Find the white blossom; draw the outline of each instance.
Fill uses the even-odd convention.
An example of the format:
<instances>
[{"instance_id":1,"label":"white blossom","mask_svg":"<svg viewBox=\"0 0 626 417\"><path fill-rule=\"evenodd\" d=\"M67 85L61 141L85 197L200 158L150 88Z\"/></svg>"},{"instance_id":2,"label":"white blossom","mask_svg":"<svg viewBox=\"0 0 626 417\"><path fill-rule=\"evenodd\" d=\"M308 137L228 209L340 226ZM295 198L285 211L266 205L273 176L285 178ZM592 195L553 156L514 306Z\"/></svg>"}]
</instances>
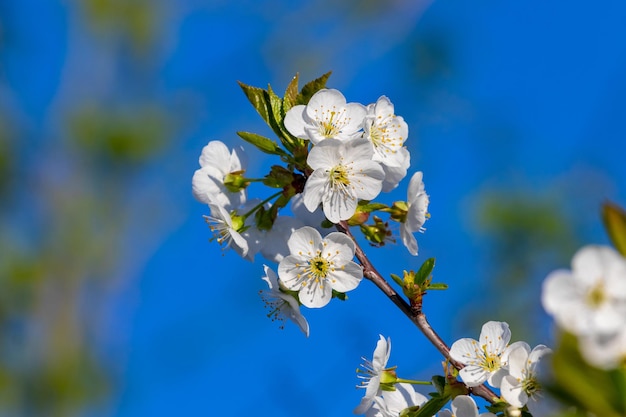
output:
<instances>
[{"instance_id":1,"label":"white blossom","mask_svg":"<svg viewBox=\"0 0 626 417\"><path fill-rule=\"evenodd\" d=\"M309 140L316 145L328 138L344 140L355 138L361 135L362 124L366 114L366 109L362 104L354 103L347 103L342 93L334 89L321 89L312 96L307 105L298 105L291 108L285 115L284 124L287 130L294 136Z\"/></svg>"},{"instance_id":2,"label":"white blossom","mask_svg":"<svg viewBox=\"0 0 626 417\"><path fill-rule=\"evenodd\" d=\"M238 207L245 202L246 195L245 190L233 192L228 190L224 183L226 176L232 173L240 173L245 170L242 150L233 149L232 153L222 141L210 141L203 149L199 161L201 168L195 171L192 180L192 191L195 198L199 201L205 203L216 203L226 208Z\"/></svg>"},{"instance_id":3,"label":"white blossom","mask_svg":"<svg viewBox=\"0 0 626 417\"><path fill-rule=\"evenodd\" d=\"M540 404L543 398L543 394L538 374L538 368L540 364L540 360L546 355L552 353L551 349L543 345L539 345L532 349L525 343L521 343L509 352L508 359L508 370L509 374L503 377L501 384L501 395L508 403L517 408L521 408L526 405L531 413L535 417L541 417L541 409Z\"/></svg>"},{"instance_id":4,"label":"white blossom","mask_svg":"<svg viewBox=\"0 0 626 417\"><path fill-rule=\"evenodd\" d=\"M381 394L380 384L382 372L385 370L390 356L391 344L390 338L385 339L382 335L379 335L379 340L374 351L372 360L370 361L363 357L362 369L357 370L358 376L361 380L361 384L356 387L365 389L366 391L359 405L354 410L354 414L362 414L369 410L373 405L375 397Z\"/></svg>"},{"instance_id":5,"label":"white blossom","mask_svg":"<svg viewBox=\"0 0 626 417\"><path fill-rule=\"evenodd\" d=\"M339 232L333 232L323 238L317 230L309 226L305 226L293 232L287 243L289 248L290 254L282 259L278 267L278 272L281 280L288 289L299 292L300 302L307 307L323 307L331 300L333 290L344 293L357 287L363 276L362 267L353 261L355 250L355 244L348 236Z\"/></svg>"},{"instance_id":6,"label":"white blossom","mask_svg":"<svg viewBox=\"0 0 626 417\"><path fill-rule=\"evenodd\" d=\"M597 335L610 336L615 334L623 328L626 321L626 259L609 246L589 245L580 249L573 257L571 270L557 270L548 275L543 283L542 294L542 303L545 310L554 317L559 326L570 332L580 336L588 336Z\"/></svg>"},{"instance_id":7,"label":"white blossom","mask_svg":"<svg viewBox=\"0 0 626 417\"><path fill-rule=\"evenodd\" d=\"M402 117L394 115L394 106L387 97L381 96L375 104L370 104L367 108L367 114L364 123L364 131L363 136L372 143L374 150L373 160L390 167L401 167L404 159L400 152L408 135L408 126Z\"/></svg>"},{"instance_id":8,"label":"white blossom","mask_svg":"<svg viewBox=\"0 0 626 417\"><path fill-rule=\"evenodd\" d=\"M307 180L303 193L304 204L309 211L313 212L322 204L324 213L329 220L334 223L349 219L355 212L359 199L371 200L379 194L384 176L384 172L379 163L371 160L373 151L370 143L362 138L346 142L342 142L335 139L327 139L312 149L307 159L308 165L314 170Z\"/></svg>"},{"instance_id":9,"label":"white blossom","mask_svg":"<svg viewBox=\"0 0 626 417\"><path fill-rule=\"evenodd\" d=\"M415 391L414 387L408 383L399 383L395 385L395 391L383 391L381 396L374 397L374 403L366 413L366 417L399 417L402 411L410 407L421 406L428 400L425 396Z\"/></svg>"},{"instance_id":10,"label":"white blossom","mask_svg":"<svg viewBox=\"0 0 626 417\"><path fill-rule=\"evenodd\" d=\"M232 247L238 254L244 258L248 256L249 248L247 240L241 234L243 227L243 219L235 214L231 215L225 208L218 204L212 203L208 203L212 214L204 217L210 229L214 233L214 237L221 246L222 244L225 248ZM233 223L233 217L235 221Z\"/></svg>"},{"instance_id":11,"label":"white blossom","mask_svg":"<svg viewBox=\"0 0 626 417\"><path fill-rule=\"evenodd\" d=\"M396 166L382 165L385 175L382 188L382 192L388 192L396 188L402 179L404 179L410 166L410 154L406 147L403 147L398 150L396 158L399 160L400 165Z\"/></svg>"},{"instance_id":12,"label":"white blossom","mask_svg":"<svg viewBox=\"0 0 626 417\"><path fill-rule=\"evenodd\" d=\"M413 234L416 232L423 232L423 226L426 220L429 201L429 197L426 193L423 181L423 175L421 171L417 171L412 177L410 181L407 193L407 216L400 229L401 240L410 253L415 256L418 254L418 248L417 241Z\"/></svg>"},{"instance_id":13,"label":"white blossom","mask_svg":"<svg viewBox=\"0 0 626 417\"><path fill-rule=\"evenodd\" d=\"M292 296L280 290L281 286L277 275L272 269L264 264L265 276L261 278L268 284L268 290L262 290L260 294L266 305L271 309L267 316L273 319L281 322L281 328L283 327L282 322L287 318L296 323L307 338L309 335L309 325L306 319L301 313L298 301Z\"/></svg>"},{"instance_id":14,"label":"white blossom","mask_svg":"<svg viewBox=\"0 0 626 417\"><path fill-rule=\"evenodd\" d=\"M509 346L511 334L508 324L504 322L489 321L482 326L479 341L469 338L463 338L453 343L450 350L451 358L466 365L459 371L459 375L466 385L473 387L488 381L491 386L499 388L501 379L507 373L505 369L508 352L522 342L517 342Z\"/></svg>"},{"instance_id":15,"label":"white blossom","mask_svg":"<svg viewBox=\"0 0 626 417\"><path fill-rule=\"evenodd\" d=\"M446 409L441 411L437 413L437 417L496 417L496 415L492 413L488 412L480 414L479 415L477 406L474 400L470 396L464 395L458 395L452 400L451 405L451 410Z\"/></svg>"}]
</instances>

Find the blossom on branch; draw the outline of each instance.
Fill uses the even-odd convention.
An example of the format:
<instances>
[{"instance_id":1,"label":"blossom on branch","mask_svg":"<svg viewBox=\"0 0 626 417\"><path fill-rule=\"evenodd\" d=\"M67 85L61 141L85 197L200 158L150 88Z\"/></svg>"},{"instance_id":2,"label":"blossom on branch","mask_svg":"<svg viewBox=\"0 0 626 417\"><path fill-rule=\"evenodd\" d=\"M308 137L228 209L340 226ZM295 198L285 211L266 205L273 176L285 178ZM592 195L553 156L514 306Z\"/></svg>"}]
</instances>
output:
<instances>
[{"instance_id":1,"label":"blossom on branch","mask_svg":"<svg viewBox=\"0 0 626 417\"><path fill-rule=\"evenodd\" d=\"M399 383L395 385L395 391L383 391L381 396L374 397L374 403L364 416L369 417L399 417L403 411L410 407L415 407L423 405L428 399L423 395L415 391L413 385L406 383Z\"/></svg>"},{"instance_id":2,"label":"blossom on branch","mask_svg":"<svg viewBox=\"0 0 626 417\"><path fill-rule=\"evenodd\" d=\"M372 360L370 361L363 357L362 369L357 369L358 376L362 381L356 388L364 388L366 392L359 405L354 410L354 414L362 414L369 410L373 405L375 397L381 394L381 378L385 370L390 356L391 344L390 338L385 339L382 335L379 335L379 340L374 351Z\"/></svg>"},{"instance_id":3,"label":"blossom on branch","mask_svg":"<svg viewBox=\"0 0 626 417\"><path fill-rule=\"evenodd\" d=\"M305 226L293 232L287 243L290 254L282 259L278 267L278 273L282 282L289 290L298 291L300 302L307 307L313 308L325 306L331 300L333 290L342 293L352 290L357 287L363 276L363 268L353 261L355 251L355 245L351 238L340 232L333 232L323 238L317 230L309 226Z\"/></svg>"},{"instance_id":4,"label":"blossom on branch","mask_svg":"<svg viewBox=\"0 0 626 417\"><path fill-rule=\"evenodd\" d=\"M505 368L507 361L507 356L509 351L524 342L516 342L508 346L511 334L508 324L504 322L489 321L482 326L479 341L469 338L463 338L453 343L450 350L450 357L466 366L459 371L459 375L467 386L472 387L480 385L486 381L493 387L499 388L502 377L508 373Z\"/></svg>"},{"instance_id":5,"label":"blossom on branch","mask_svg":"<svg viewBox=\"0 0 626 417\"><path fill-rule=\"evenodd\" d=\"M533 417L540 417L544 415L541 411L543 396L541 385L538 375L538 368L540 364L540 360L546 355L551 354L552 350L544 345L538 345L531 351L527 343L521 343L509 352L508 359L508 375L504 376L501 382L501 395L508 403L515 407L520 408L527 406Z\"/></svg>"},{"instance_id":6,"label":"blossom on branch","mask_svg":"<svg viewBox=\"0 0 626 417\"><path fill-rule=\"evenodd\" d=\"M418 252L418 245L413 233L418 232L424 232L423 226L427 218L427 211L429 203L429 197L426 193L423 181L423 173L419 171L412 176L409 184L407 194L407 214L400 230L401 239L405 246L412 255L417 256Z\"/></svg>"},{"instance_id":7,"label":"blossom on branch","mask_svg":"<svg viewBox=\"0 0 626 417\"><path fill-rule=\"evenodd\" d=\"M364 122L364 130L363 137L367 139L372 143L374 150L373 160L377 161L386 166L395 167L401 167L403 164L404 157L400 151L408 135L408 126L403 118L394 114L394 106L387 97L381 96L375 104L370 104L367 108L367 115Z\"/></svg>"},{"instance_id":8,"label":"blossom on branch","mask_svg":"<svg viewBox=\"0 0 626 417\"><path fill-rule=\"evenodd\" d=\"M326 139L332 139L348 140L360 136L363 121L366 114L366 109L362 104L354 103L347 103L342 93L334 89L321 89L312 96L307 105L298 105L291 108L286 114L284 120L285 127L292 135L304 139L309 139L315 146Z\"/></svg>"},{"instance_id":9,"label":"blossom on branch","mask_svg":"<svg viewBox=\"0 0 626 417\"><path fill-rule=\"evenodd\" d=\"M307 338L309 335L309 325L305 317L301 314L298 301L291 295L280 290L281 284L275 272L264 264L265 276L261 278L268 284L269 289L260 291L260 294L265 303L271 310L268 314L272 321L277 320L284 323L285 317L296 323ZM284 326L281 322L281 328Z\"/></svg>"},{"instance_id":10,"label":"blossom on branch","mask_svg":"<svg viewBox=\"0 0 626 417\"><path fill-rule=\"evenodd\" d=\"M202 150L199 162L201 168L195 171L192 180L192 189L194 197L199 201L205 203L216 203L226 208L237 207L244 203L246 198L245 187L228 183L228 179L240 177L245 169L245 165L242 160L243 154L241 150L233 149L232 153L222 141L210 141Z\"/></svg>"},{"instance_id":11,"label":"blossom on branch","mask_svg":"<svg viewBox=\"0 0 626 417\"><path fill-rule=\"evenodd\" d=\"M488 412L480 414L479 415L477 406L474 400L470 396L464 395L459 395L453 399L451 403L451 411L446 409L441 411L437 413L437 417L496 417L496 415L492 413Z\"/></svg>"},{"instance_id":12,"label":"blossom on branch","mask_svg":"<svg viewBox=\"0 0 626 417\"><path fill-rule=\"evenodd\" d=\"M360 139L344 142L334 139L327 139L312 149L307 159L308 165L314 170L307 180L303 193L303 200L307 209L312 212L316 210L321 202L325 216L333 223L349 219L355 212L359 199L370 200L376 197L381 191L384 172L379 163L372 161L373 150L368 140Z\"/></svg>"},{"instance_id":13,"label":"blossom on branch","mask_svg":"<svg viewBox=\"0 0 626 417\"><path fill-rule=\"evenodd\" d=\"M214 233L214 238L220 245L224 245L225 248L232 247L238 254L244 258L248 256L249 248L248 242L242 235L245 220L241 216L237 216L236 213L229 213L225 208L218 204L212 203L208 203L212 214L209 216L204 216L205 220L209 226L210 230Z\"/></svg>"}]
</instances>

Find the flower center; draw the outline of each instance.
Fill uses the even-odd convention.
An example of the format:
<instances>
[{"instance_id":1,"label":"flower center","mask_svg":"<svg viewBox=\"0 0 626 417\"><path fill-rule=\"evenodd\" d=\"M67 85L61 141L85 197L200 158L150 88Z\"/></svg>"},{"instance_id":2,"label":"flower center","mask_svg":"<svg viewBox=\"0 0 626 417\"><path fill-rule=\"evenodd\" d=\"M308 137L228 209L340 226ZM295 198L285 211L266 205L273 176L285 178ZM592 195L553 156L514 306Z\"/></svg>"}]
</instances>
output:
<instances>
[{"instance_id":1,"label":"flower center","mask_svg":"<svg viewBox=\"0 0 626 417\"><path fill-rule=\"evenodd\" d=\"M501 363L499 354L488 353L485 346L483 346L483 350L485 355L485 358L482 364L482 368L490 372L493 372L501 368Z\"/></svg>"},{"instance_id":2,"label":"flower center","mask_svg":"<svg viewBox=\"0 0 626 417\"><path fill-rule=\"evenodd\" d=\"M537 379L531 376L523 380L522 384L522 388L524 392L530 396L531 396L541 390L541 386L537 380Z\"/></svg>"},{"instance_id":3,"label":"flower center","mask_svg":"<svg viewBox=\"0 0 626 417\"><path fill-rule=\"evenodd\" d=\"M346 186L350 184L350 181L347 168L342 165L337 165L331 169L330 174L330 180L333 185L341 185Z\"/></svg>"},{"instance_id":4,"label":"flower center","mask_svg":"<svg viewBox=\"0 0 626 417\"><path fill-rule=\"evenodd\" d=\"M606 293L604 289L604 285L602 281L593 287L587 296L587 303L592 307L597 308L603 304L606 300Z\"/></svg>"},{"instance_id":5,"label":"flower center","mask_svg":"<svg viewBox=\"0 0 626 417\"><path fill-rule=\"evenodd\" d=\"M320 135L326 138L333 138L337 136L341 131L341 129L345 123L341 123L341 118L342 114L335 111L331 111L327 113L331 116L327 118L325 116L319 123L319 131Z\"/></svg>"},{"instance_id":6,"label":"flower center","mask_svg":"<svg viewBox=\"0 0 626 417\"><path fill-rule=\"evenodd\" d=\"M319 255L309 260L309 269L311 274L317 279L326 277L328 273L329 269L329 262L325 259Z\"/></svg>"}]
</instances>

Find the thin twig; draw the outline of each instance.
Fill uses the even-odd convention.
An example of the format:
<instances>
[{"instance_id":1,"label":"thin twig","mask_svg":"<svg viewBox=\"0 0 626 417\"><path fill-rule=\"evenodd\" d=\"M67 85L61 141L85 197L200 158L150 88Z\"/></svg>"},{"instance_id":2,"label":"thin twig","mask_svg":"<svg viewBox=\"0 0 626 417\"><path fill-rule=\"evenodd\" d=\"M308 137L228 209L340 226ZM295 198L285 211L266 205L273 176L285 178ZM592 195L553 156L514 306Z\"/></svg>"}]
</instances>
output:
<instances>
[{"instance_id":1,"label":"thin twig","mask_svg":"<svg viewBox=\"0 0 626 417\"><path fill-rule=\"evenodd\" d=\"M450 349L431 326L423 312L413 310L409 304L394 289L376 269L362 249L352 234L346 221L342 221L336 225L337 230L351 237L355 244L355 255L362 266L364 276L371 281L402 311L449 362L452 365L458 370L462 369L464 365L450 357ZM483 384L476 387L468 388L473 394L479 396L492 403L499 397L486 386Z\"/></svg>"}]
</instances>

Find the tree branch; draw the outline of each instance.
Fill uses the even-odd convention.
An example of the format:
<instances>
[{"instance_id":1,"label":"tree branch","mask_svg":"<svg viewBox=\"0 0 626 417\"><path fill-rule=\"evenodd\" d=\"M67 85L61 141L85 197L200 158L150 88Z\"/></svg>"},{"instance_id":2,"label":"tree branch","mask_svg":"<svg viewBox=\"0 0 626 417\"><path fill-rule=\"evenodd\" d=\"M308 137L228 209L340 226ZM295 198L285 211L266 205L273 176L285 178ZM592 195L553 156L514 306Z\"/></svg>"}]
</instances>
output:
<instances>
[{"instance_id":1,"label":"tree branch","mask_svg":"<svg viewBox=\"0 0 626 417\"><path fill-rule=\"evenodd\" d=\"M371 281L403 312L448 361L452 365L458 370L462 369L464 365L450 357L450 349L428 322L425 314L421 311L415 311L394 289L376 269L362 249L352 234L346 221L342 221L336 225L337 230L349 236L355 242L355 255L362 266L364 276ZM493 404L498 397L493 391L483 384L476 387L468 387L469 391L474 394L483 398Z\"/></svg>"}]
</instances>

